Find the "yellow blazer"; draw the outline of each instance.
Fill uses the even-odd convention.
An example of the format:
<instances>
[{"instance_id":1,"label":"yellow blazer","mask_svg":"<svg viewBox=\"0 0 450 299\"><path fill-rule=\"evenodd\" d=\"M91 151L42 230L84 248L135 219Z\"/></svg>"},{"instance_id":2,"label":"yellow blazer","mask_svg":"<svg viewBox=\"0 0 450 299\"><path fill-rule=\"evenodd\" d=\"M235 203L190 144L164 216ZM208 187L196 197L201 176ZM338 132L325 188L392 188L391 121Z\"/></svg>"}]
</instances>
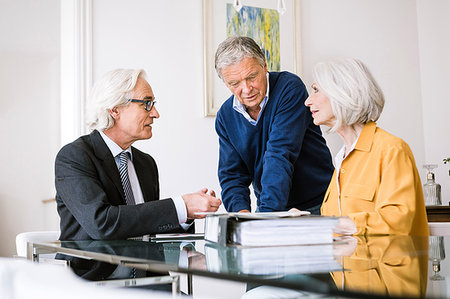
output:
<instances>
[{"instance_id":1,"label":"yellow blazer","mask_svg":"<svg viewBox=\"0 0 450 299\"><path fill-rule=\"evenodd\" d=\"M422 186L413 155L407 143L376 126L375 122L368 122L364 127L352 152L346 157L342 163L339 176L339 183L340 195L338 191L335 171L325 196L321 209L322 215L333 216L339 216L339 200L341 205L342 216L349 216L357 226L357 234L390 234L413 235L429 235L426 211L423 197Z\"/></svg>"}]
</instances>

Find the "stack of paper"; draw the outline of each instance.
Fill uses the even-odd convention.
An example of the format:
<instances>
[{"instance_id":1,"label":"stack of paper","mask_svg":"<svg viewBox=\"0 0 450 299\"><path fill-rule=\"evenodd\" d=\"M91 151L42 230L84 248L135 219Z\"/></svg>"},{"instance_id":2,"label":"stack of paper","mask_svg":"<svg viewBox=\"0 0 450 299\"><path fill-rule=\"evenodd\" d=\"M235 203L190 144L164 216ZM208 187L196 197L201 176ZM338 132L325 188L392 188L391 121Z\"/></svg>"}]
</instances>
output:
<instances>
[{"instance_id":1,"label":"stack of paper","mask_svg":"<svg viewBox=\"0 0 450 299\"><path fill-rule=\"evenodd\" d=\"M333 239L333 229L337 222L336 218L328 218L309 216L310 217L273 219L262 220L258 220L239 222L234 221L231 223L232 233L232 243L247 246L259 246L305 244L315 244L332 243Z\"/></svg>"},{"instance_id":2,"label":"stack of paper","mask_svg":"<svg viewBox=\"0 0 450 299\"><path fill-rule=\"evenodd\" d=\"M207 215L205 223L205 239L222 245L267 246L300 245L309 244L331 244L333 240L333 228L338 224L338 218L336 217L293 215L285 212L277 213L235 213Z\"/></svg>"}]
</instances>

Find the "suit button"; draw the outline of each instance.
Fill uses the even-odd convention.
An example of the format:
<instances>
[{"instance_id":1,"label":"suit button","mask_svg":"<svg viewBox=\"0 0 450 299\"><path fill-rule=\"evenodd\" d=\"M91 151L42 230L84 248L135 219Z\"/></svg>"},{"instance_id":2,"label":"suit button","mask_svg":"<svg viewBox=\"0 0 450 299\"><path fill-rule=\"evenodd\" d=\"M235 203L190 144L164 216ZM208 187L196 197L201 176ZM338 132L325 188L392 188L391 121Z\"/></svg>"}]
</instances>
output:
<instances>
[{"instance_id":1,"label":"suit button","mask_svg":"<svg viewBox=\"0 0 450 299\"><path fill-rule=\"evenodd\" d=\"M342 174L345 173L345 169L341 169L341 172Z\"/></svg>"}]
</instances>

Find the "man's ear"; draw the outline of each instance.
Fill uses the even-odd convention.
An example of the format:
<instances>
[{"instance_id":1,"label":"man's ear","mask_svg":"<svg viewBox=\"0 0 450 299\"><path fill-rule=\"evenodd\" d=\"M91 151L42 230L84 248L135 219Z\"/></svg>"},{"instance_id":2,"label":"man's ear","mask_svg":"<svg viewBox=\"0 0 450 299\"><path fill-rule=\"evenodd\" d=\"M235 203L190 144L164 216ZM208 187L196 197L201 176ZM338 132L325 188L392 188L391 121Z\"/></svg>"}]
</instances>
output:
<instances>
[{"instance_id":1,"label":"man's ear","mask_svg":"<svg viewBox=\"0 0 450 299\"><path fill-rule=\"evenodd\" d=\"M111 109L110 108L109 112L111 116L115 119L117 118L119 114L119 109L118 111L117 107L115 107Z\"/></svg>"}]
</instances>

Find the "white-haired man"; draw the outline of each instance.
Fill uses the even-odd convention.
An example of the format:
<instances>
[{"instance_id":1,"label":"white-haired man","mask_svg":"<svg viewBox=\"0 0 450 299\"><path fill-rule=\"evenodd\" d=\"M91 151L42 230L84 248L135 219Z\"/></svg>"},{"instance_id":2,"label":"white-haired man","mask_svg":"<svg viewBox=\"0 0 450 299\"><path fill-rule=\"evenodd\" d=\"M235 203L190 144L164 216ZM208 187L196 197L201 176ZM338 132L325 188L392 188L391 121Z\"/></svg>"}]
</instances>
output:
<instances>
[{"instance_id":1,"label":"white-haired man","mask_svg":"<svg viewBox=\"0 0 450 299\"><path fill-rule=\"evenodd\" d=\"M155 99L152 89L147 81L143 70L117 69L108 73L94 85L90 99L88 115L88 125L93 131L89 134L81 137L61 149L56 157L55 166L55 179L57 208L60 216L61 240L118 239L123 239L150 234L173 232L180 232L194 228L190 224L194 218L203 218L196 212L215 212L221 203L212 190L210 192L205 188L197 192L160 200L158 172L154 159L148 154L138 150L131 145L136 141L152 138L152 124L159 114L155 106Z\"/></svg>"}]
</instances>

